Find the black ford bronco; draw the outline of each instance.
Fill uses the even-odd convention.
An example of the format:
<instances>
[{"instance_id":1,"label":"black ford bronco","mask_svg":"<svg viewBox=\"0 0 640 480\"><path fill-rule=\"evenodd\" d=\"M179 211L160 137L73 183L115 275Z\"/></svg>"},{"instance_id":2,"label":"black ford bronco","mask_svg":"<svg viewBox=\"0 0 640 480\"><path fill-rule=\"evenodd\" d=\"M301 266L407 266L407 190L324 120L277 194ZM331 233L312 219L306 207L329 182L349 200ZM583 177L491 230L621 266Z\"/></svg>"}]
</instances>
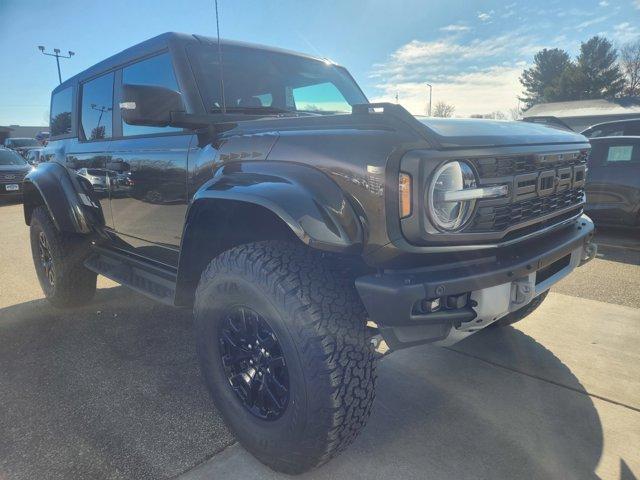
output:
<instances>
[{"instance_id":1,"label":"black ford bronco","mask_svg":"<svg viewBox=\"0 0 640 480\"><path fill-rule=\"evenodd\" d=\"M24 215L30 228L33 259L45 296L57 307L87 303L94 295L98 273L166 304L193 309L201 370L215 403L241 444L273 469L296 474L323 463L347 446L364 427L373 405L376 357L403 348L424 343L451 344L491 324L505 325L523 318L541 303L551 285L594 256L593 223L583 213L586 160L589 144L583 136L530 123L481 120L416 118L396 104L371 104L346 69L330 61L276 49L169 32L133 47L64 82L52 92L50 142L44 154L49 159L24 179Z\"/></svg>"}]
</instances>

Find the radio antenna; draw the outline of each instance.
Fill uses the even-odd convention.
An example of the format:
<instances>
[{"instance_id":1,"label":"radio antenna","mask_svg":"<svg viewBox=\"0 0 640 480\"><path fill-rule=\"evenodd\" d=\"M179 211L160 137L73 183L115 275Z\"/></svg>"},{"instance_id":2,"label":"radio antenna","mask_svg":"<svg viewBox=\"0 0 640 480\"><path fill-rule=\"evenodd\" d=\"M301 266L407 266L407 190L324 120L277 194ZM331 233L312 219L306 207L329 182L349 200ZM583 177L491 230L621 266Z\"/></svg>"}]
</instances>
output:
<instances>
[{"instance_id":1,"label":"radio antenna","mask_svg":"<svg viewBox=\"0 0 640 480\"><path fill-rule=\"evenodd\" d=\"M223 71L223 66L221 45L220 36L219 20L218 5L218 0L215 0L216 25L217 33L218 60L219 66L220 85L221 97L221 108L222 114L226 114L226 104L224 84Z\"/></svg>"}]
</instances>

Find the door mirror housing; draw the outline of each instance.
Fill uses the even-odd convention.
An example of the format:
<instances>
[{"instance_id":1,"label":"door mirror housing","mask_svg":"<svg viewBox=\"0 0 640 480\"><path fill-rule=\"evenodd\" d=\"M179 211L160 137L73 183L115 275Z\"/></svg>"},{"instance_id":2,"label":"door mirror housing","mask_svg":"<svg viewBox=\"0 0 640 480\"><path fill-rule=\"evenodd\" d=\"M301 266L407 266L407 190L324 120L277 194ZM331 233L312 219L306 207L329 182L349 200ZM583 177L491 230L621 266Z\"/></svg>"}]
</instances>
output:
<instances>
[{"instance_id":1,"label":"door mirror housing","mask_svg":"<svg viewBox=\"0 0 640 480\"><path fill-rule=\"evenodd\" d=\"M184 106L181 94L173 90L158 86L127 84L123 84L122 89L122 97L119 105L123 121L130 125L155 126L162 127L169 126L171 122L172 112L184 112Z\"/></svg>"}]
</instances>

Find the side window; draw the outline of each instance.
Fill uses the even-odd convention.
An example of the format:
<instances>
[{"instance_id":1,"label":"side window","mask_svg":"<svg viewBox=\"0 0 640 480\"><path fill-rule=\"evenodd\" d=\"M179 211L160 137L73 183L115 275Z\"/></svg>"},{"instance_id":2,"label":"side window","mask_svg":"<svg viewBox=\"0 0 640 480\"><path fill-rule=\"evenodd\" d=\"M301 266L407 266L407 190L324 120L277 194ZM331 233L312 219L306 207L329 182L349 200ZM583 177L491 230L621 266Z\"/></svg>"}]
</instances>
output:
<instances>
[{"instance_id":1,"label":"side window","mask_svg":"<svg viewBox=\"0 0 640 480\"><path fill-rule=\"evenodd\" d=\"M86 83L82 87L81 128L84 140L92 140L107 139L112 137L112 125L113 93L114 73L109 73Z\"/></svg>"},{"instance_id":2,"label":"side window","mask_svg":"<svg viewBox=\"0 0 640 480\"><path fill-rule=\"evenodd\" d=\"M139 62L129 66L123 69L122 80L123 84L145 85L158 86L178 91L179 89L172 66L171 59L168 53L164 53ZM160 133L179 132L181 128L169 127L159 127L130 125L124 122L122 124L123 136L146 135Z\"/></svg>"},{"instance_id":3,"label":"side window","mask_svg":"<svg viewBox=\"0 0 640 480\"><path fill-rule=\"evenodd\" d=\"M73 98L73 87L69 87L54 94L52 97L50 117L50 133L51 137L61 136L71 134L71 121Z\"/></svg>"},{"instance_id":4,"label":"side window","mask_svg":"<svg viewBox=\"0 0 640 480\"><path fill-rule=\"evenodd\" d=\"M607 150L606 161L607 164L625 164L631 162L636 162L639 160L640 152L638 152L638 145L632 145L615 145L609 146Z\"/></svg>"}]
</instances>

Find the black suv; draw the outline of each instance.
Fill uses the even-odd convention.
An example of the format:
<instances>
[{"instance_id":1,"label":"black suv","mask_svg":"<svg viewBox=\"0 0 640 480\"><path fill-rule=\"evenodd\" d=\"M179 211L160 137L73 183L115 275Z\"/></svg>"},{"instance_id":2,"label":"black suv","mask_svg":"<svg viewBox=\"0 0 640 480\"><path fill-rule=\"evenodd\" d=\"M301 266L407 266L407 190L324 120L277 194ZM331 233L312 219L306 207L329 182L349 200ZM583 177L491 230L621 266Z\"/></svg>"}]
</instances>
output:
<instances>
[{"instance_id":1,"label":"black suv","mask_svg":"<svg viewBox=\"0 0 640 480\"><path fill-rule=\"evenodd\" d=\"M0 147L0 196L21 196L23 189L23 179L33 168L26 160L13 150L8 148Z\"/></svg>"},{"instance_id":2,"label":"black suv","mask_svg":"<svg viewBox=\"0 0 640 480\"><path fill-rule=\"evenodd\" d=\"M25 218L30 227L34 263L45 294L54 305L64 307L90 301L99 273L167 304L193 308L202 372L216 404L242 445L275 470L297 473L324 463L352 441L367 422L373 402L376 358L393 350L429 342L449 344L493 323L510 324L536 308L552 285L595 254L592 222L583 214L585 166L589 145L583 136L534 124L478 120L418 120L397 104L371 104L346 69L327 60L271 48L226 41L191 35L168 33L146 41L104 61L61 84L52 93L49 158L25 179Z\"/></svg>"}]
</instances>

